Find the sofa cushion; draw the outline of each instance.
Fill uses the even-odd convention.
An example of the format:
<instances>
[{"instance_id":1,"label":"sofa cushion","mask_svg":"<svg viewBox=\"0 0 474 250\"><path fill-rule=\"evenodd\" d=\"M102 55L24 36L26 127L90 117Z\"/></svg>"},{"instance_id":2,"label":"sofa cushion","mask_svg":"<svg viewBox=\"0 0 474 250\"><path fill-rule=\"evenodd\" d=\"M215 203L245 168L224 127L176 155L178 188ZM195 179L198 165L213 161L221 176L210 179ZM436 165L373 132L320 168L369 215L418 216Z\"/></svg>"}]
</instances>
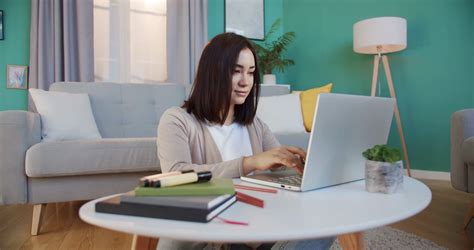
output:
<instances>
[{"instance_id":1,"label":"sofa cushion","mask_svg":"<svg viewBox=\"0 0 474 250\"><path fill-rule=\"evenodd\" d=\"M261 84L260 87L260 97L273 96L281 95L290 94L290 88L288 85L268 84Z\"/></svg>"},{"instance_id":2,"label":"sofa cushion","mask_svg":"<svg viewBox=\"0 0 474 250\"><path fill-rule=\"evenodd\" d=\"M305 129L303 123L303 118L301 112L299 95L295 94L285 94L287 95L269 96L260 98L257 110L257 116L264 122L265 122L273 133L305 133Z\"/></svg>"},{"instance_id":3,"label":"sofa cushion","mask_svg":"<svg viewBox=\"0 0 474 250\"><path fill-rule=\"evenodd\" d=\"M118 138L114 139L84 140L49 142L45 142L36 144L27 151L25 165L27 177L48 177L118 173L148 171L159 171L160 169L156 151L156 138Z\"/></svg>"},{"instance_id":4,"label":"sofa cushion","mask_svg":"<svg viewBox=\"0 0 474 250\"><path fill-rule=\"evenodd\" d=\"M306 131L310 132L312 129L316 103L320 93L330 93L332 88L332 83L329 83L321 87L309 89L301 92L300 94L301 102L301 108L303 115L304 124Z\"/></svg>"},{"instance_id":5,"label":"sofa cushion","mask_svg":"<svg viewBox=\"0 0 474 250\"><path fill-rule=\"evenodd\" d=\"M465 140L462 145L462 157L464 162L469 164L474 165L474 136Z\"/></svg>"},{"instance_id":6,"label":"sofa cushion","mask_svg":"<svg viewBox=\"0 0 474 250\"><path fill-rule=\"evenodd\" d=\"M55 91L73 93L86 93L89 95L93 114L99 131L103 138L156 137L160 118L164 111L173 106L181 106L185 98L185 90L184 86L175 84L136 84L114 83L95 83L62 82L55 83L50 87L50 91Z\"/></svg>"},{"instance_id":7,"label":"sofa cushion","mask_svg":"<svg viewBox=\"0 0 474 250\"><path fill-rule=\"evenodd\" d=\"M55 141L81 139L101 139L92 111L88 94L82 93L65 93L49 91L45 91L40 89L30 89L29 92L34 102L36 108L41 117L42 127L42 135L43 141Z\"/></svg>"}]
</instances>

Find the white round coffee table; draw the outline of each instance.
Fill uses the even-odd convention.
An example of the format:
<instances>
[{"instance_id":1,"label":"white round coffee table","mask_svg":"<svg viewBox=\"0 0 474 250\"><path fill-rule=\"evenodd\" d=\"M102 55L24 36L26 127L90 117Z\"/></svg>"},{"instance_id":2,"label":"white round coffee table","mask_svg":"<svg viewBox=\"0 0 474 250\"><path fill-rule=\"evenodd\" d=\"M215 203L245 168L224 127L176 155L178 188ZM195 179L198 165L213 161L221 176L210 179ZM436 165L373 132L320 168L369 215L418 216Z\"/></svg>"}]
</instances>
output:
<instances>
[{"instance_id":1,"label":"white round coffee table","mask_svg":"<svg viewBox=\"0 0 474 250\"><path fill-rule=\"evenodd\" d=\"M249 222L248 226L226 224L216 219L208 223L197 223L119 215L96 213L94 207L96 202L110 197L105 197L88 202L81 207L79 212L80 218L91 224L109 229L126 233L157 238L162 237L190 241L227 242L269 242L318 238L359 232L397 222L415 215L427 207L431 200L431 192L428 187L419 181L405 176L403 190L395 194L369 193L365 191L365 181L360 181L302 193L280 190L275 194L243 190L239 191L265 200L265 209L237 202L218 216L234 221ZM235 180L235 183L251 186L255 185Z\"/></svg>"}]
</instances>

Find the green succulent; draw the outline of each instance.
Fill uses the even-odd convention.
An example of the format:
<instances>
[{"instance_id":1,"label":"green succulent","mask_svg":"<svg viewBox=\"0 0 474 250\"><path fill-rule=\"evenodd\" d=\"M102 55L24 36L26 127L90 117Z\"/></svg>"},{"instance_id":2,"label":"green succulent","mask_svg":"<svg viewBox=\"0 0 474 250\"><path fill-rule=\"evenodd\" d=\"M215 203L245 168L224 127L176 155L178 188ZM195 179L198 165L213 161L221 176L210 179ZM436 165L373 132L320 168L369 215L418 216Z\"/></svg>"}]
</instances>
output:
<instances>
[{"instance_id":1,"label":"green succulent","mask_svg":"<svg viewBox=\"0 0 474 250\"><path fill-rule=\"evenodd\" d=\"M363 152L362 154L366 159L374 161L394 163L401 160L401 154L399 150L395 148L393 148L387 145L375 145L375 146Z\"/></svg>"},{"instance_id":2,"label":"green succulent","mask_svg":"<svg viewBox=\"0 0 474 250\"><path fill-rule=\"evenodd\" d=\"M286 67L296 63L291 59L287 59L283 58L282 53L286 51L287 47L293 40L296 36L295 32L287 32L282 35L275 40L270 42L269 39L273 33L277 30L280 25L281 21L280 19L277 19L272 25L269 32L264 36L264 42L262 43L252 42L257 54L261 74L272 74L272 70L275 69L282 73L283 73Z\"/></svg>"}]
</instances>

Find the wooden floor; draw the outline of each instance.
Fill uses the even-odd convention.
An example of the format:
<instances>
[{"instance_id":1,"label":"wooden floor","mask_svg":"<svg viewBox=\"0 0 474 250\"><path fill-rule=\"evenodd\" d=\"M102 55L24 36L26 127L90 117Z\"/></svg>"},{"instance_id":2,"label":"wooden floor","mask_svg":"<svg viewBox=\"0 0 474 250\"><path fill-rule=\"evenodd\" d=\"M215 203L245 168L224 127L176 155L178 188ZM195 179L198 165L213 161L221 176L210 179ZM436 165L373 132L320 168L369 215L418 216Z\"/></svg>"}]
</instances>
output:
<instances>
[{"instance_id":1,"label":"wooden floor","mask_svg":"<svg viewBox=\"0 0 474 250\"><path fill-rule=\"evenodd\" d=\"M78 209L85 202L66 202L68 203L51 204L46 207L46 211L39 236L31 236L30 231L32 211L32 205L22 205L0 206L0 249L103 249L130 249L132 241L132 236L100 228L84 223L78 216ZM473 249L474 221L469 227L468 234L461 229L465 213L467 212L471 196L465 193L453 190L449 182L441 181L426 180L425 183L431 188L433 195L432 202L426 210L407 220L391 225L394 227L420 236L450 249Z\"/></svg>"},{"instance_id":2,"label":"wooden floor","mask_svg":"<svg viewBox=\"0 0 474 250\"><path fill-rule=\"evenodd\" d=\"M424 211L413 217L404 221L391 225L392 227L421 236L449 249L474 249L474 220L469 226L467 231L463 231L463 224L473 195L458 191L452 188L450 182L445 181L423 180L424 183L428 185L432 192L432 202Z\"/></svg>"}]
</instances>

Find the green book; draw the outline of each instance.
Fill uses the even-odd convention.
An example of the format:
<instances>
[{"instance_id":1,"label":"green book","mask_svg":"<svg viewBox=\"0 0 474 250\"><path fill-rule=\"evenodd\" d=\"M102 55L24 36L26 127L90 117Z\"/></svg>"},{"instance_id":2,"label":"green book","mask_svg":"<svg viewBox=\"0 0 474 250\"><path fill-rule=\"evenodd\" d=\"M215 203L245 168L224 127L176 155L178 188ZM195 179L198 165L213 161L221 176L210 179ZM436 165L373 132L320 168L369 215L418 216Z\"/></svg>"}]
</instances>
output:
<instances>
[{"instance_id":1,"label":"green book","mask_svg":"<svg viewBox=\"0 0 474 250\"><path fill-rule=\"evenodd\" d=\"M222 179L214 178L208 182L197 183L181 185L177 186L156 188L152 187L138 187L134 190L135 192L135 196L198 196L219 195L228 194L232 195L236 193L235 192L233 183L231 179Z\"/></svg>"}]
</instances>

